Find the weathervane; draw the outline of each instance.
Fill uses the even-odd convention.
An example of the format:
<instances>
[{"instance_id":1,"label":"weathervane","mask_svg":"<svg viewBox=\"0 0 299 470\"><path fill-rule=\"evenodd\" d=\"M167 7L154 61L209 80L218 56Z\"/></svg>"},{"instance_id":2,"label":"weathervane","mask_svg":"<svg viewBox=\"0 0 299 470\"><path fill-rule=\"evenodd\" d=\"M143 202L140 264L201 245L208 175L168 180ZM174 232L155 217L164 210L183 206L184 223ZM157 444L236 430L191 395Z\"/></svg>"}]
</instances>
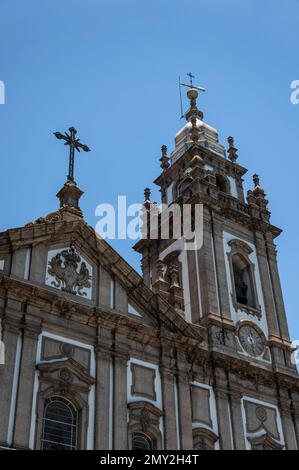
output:
<instances>
[{"instance_id":1,"label":"weathervane","mask_svg":"<svg viewBox=\"0 0 299 470\"><path fill-rule=\"evenodd\" d=\"M183 111L182 101L181 88L183 86L188 88L189 89L187 94L189 99L191 99L196 100L196 99L198 95L197 91L201 91L204 92L207 90L205 88L201 86L197 86L193 85L193 79L196 77L190 72L186 74L189 78L190 82L189 84L182 83L179 76L179 88L180 96L181 114L181 118L185 117L184 116ZM192 103L190 104L194 104L196 103Z\"/></svg>"},{"instance_id":2,"label":"weathervane","mask_svg":"<svg viewBox=\"0 0 299 470\"><path fill-rule=\"evenodd\" d=\"M55 137L60 140L65 140L65 144L63 145L69 145L70 147L69 162L69 173L67 177L69 181L75 182L74 181L74 165L75 151L76 149L79 153L81 149L86 152L90 152L90 148L87 145L80 143L80 139L76 138L77 131L74 127L70 127L69 129L70 135L66 132L63 134L59 132L54 132Z\"/></svg>"}]
</instances>

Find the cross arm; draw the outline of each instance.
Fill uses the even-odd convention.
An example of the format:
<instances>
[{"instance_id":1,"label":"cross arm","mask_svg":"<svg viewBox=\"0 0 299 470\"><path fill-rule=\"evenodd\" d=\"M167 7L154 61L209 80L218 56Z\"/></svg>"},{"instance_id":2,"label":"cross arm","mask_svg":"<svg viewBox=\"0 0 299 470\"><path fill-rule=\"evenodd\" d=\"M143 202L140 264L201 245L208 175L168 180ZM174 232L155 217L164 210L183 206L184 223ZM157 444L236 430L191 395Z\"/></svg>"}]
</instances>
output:
<instances>
[{"instance_id":1,"label":"cross arm","mask_svg":"<svg viewBox=\"0 0 299 470\"><path fill-rule=\"evenodd\" d=\"M88 152L90 151L90 149L87 145L79 143L80 142L76 142L75 147L76 145L76 149L80 152L80 147L83 151Z\"/></svg>"},{"instance_id":2,"label":"cross arm","mask_svg":"<svg viewBox=\"0 0 299 470\"><path fill-rule=\"evenodd\" d=\"M70 139L68 135L67 134L65 135L59 132L54 132L54 136L55 135L57 139L61 140L62 139L66 141L67 142L69 142Z\"/></svg>"}]
</instances>

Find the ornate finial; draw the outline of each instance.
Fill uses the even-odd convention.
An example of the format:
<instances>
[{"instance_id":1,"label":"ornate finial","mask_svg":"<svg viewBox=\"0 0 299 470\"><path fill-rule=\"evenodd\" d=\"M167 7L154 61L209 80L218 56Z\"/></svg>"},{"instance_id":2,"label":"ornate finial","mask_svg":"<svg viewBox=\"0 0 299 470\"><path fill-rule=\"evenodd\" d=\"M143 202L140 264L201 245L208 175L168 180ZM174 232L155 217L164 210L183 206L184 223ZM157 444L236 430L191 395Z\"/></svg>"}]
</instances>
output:
<instances>
[{"instance_id":1,"label":"ornate finial","mask_svg":"<svg viewBox=\"0 0 299 470\"><path fill-rule=\"evenodd\" d=\"M234 163L236 162L238 158L237 151L238 149L234 147L234 138L231 136L229 136L227 140L229 145L228 151L229 155L229 159Z\"/></svg>"},{"instance_id":2,"label":"ornate finial","mask_svg":"<svg viewBox=\"0 0 299 470\"><path fill-rule=\"evenodd\" d=\"M256 187L260 186L260 179L259 175L255 174L253 176L253 180L255 187L256 189Z\"/></svg>"},{"instance_id":3,"label":"ornate finial","mask_svg":"<svg viewBox=\"0 0 299 470\"><path fill-rule=\"evenodd\" d=\"M69 145L70 149L69 160L69 172L67 178L68 181L74 182L74 153L76 149L79 153L81 149L86 152L90 152L90 148L86 145L80 143L80 139L76 138L77 131L74 127L70 127L69 129L70 135L66 132L63 134L59 132L54 132L55 137L60 140L65 140L65 145Z\"/></svg>"},{"instance_id":4,"label":"ornate finial","mask_svg":"<svg viewBox=\"0 0 299 470\"><path fill-rule=\"evenodd\" d=\"M164 170L165 170L170 167L169 161L169 157L167 155L167 147L166 145L162 145L161 149L162 155L160 159L161 165L160 163L160 167Z\"/></svg>"},{"instance_id":5,"label":"ornate finial","mask_svg":"<svg viewBox=\"0 0 299 470\"><path fill-rule=\"evenodd\" d=\"M144 191L145 202L150 201L151 192L150 188L145 188Z\"/></svg>"},{"instance_id":6,"label":"ornate finial","mask_svg":"<svg viewBox=\"0 0 299 470\"><path fill-rule=\"evenodd\" d=\"M205 91L205 87L197 86L193 85L193 81L194 75L190 72L186 75L188 76L190 80L190 84L186 84L182 83L179 84L188 88L188 90L187 95L190 101L190 107L189 111L185 114L185 117L187 121L193 116L199 117L199 119L203 120L203 114L197 107L197 103L196 101L198 96L198 92L201 91Z\"/></svg>"},{"instance_id":7,"label":"ornate finial","mask_svg":"<svg viewBox=\"0 0 299 470\"><path fill-rule=\"evenodd\" d=\"M254 187L255 186L253 190L253 194L256 196L260 196L264 197L265 196L265 192L260 183L260 180L259 175L255 174L253 176Z\"/></svg>"}]
</instances>

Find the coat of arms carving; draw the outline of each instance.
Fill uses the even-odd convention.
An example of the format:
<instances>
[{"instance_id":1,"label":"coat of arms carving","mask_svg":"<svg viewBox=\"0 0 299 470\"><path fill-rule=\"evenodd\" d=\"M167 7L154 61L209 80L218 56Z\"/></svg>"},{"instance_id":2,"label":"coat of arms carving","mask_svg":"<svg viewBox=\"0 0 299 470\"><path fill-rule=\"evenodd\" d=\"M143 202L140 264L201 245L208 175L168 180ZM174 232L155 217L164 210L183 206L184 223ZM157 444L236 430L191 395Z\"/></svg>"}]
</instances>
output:
<instances>
[{"instance_id":1,"label":"coat of arms carving","mask_svg":"<svg viewBox=\"0 0 299 470\"><path fill-rule=\"evenodd\" d=\"M72 244L69 249L62 250L61 252L56 254L48 263L48 273L56 279L50 283L55 287L59 288L63 291L71 294L83 296L88 295L82 290L85 288L89 289L91 286L89 270L75 249ZM80 268L78 268L80 264Z\"/></svg>"}]
</instances>

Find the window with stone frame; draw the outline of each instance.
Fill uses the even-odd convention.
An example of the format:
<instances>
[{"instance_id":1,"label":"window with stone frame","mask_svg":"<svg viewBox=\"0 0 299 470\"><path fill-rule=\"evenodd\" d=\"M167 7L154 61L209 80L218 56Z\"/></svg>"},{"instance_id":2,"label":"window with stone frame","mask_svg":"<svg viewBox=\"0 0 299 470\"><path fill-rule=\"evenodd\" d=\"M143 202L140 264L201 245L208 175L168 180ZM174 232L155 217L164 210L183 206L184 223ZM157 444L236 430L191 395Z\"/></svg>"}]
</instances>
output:
<instances>
[{"instance_id":1,"label":"window with stone frame","mask_svg":"<svg viewBox=\"0 0 299 470\"><path fill-rule=\"evenodd\" d=\"M247 259L240 254L235 254L232 258L233 273L234 281L235 294L237 303L245 305L249 307L256 308L256 299L255 299L252 275L250 264Z\"/></svg>"},{"instance_id":2,"label":"window with stone frame","mask_svg":"<svg viewBox=\"0 0 299 470\"><path fill-rule=\"evenodd\" d=\"M156 441L146 434L140 432L136 432L132 434L132 445L131 449L134 450L155 450L156 448Z\"/></svg>"},{"instance_id":3,"label":"window with stone frame","mask_svg":"<svg viewBox=\"0 0 299 470\"><path fill-rule=\"evenodd\" d=\"M157 450L162 449L162 437L160 429L162 413L162 411L152 404L148 402L138 401L140 402L133 402L128 404L128 441L130 450Z\"/></svg>"},{"instance_id":4,"label":"window with stone frame","mask_svg":"<svg viewBox=\"0 0 299 470\"><path fill-rule=\"evenodd\" d=\"M42 431L41 446L41 450L75 450L79 447L77 446L78 430L78 412L71 402L59 396L55 396L47 399L44 405L44 411Z\"/></svg>"},{"instance_id":5,"label":"window with stone frame","mask_svg":"<svg viewBox=\"0 0 299 470\"><path fill-rule=\"evenodd\" d=\"M255 273L256 267L250 258L250 254L253 253L253 249L243 241L237 239L233 239L228 243L232 250L227 254L229 259L232 285L232 298L235 310L243 310L246 312L259 318L261 317L261 308L258 301Z\"/></svg>"},{"instance_id":6,"label":"window with stone frame","mask_svg":"<svg viewBox=\"0 0 299 470\"><path fill-rule=\"evenodd\" d=\"M229 192L229 183L225 176L220 174L216 174L218 175L215 175L216 183L217 188L222 192L227 193Z\"/></svg>"},{"instance_id":7,"label":"window with stone frame","mask_svg":"<svg viewBox=\"0 0 299 470\"><path fill-rule=\"evenodd\" d=\"M194 429L193 432L193 449L196 450L214 450L215 448L215 443L217 442L218 438L214 432L204 428L200 428L198 429Z\"/></svg>"}]
</instances>

